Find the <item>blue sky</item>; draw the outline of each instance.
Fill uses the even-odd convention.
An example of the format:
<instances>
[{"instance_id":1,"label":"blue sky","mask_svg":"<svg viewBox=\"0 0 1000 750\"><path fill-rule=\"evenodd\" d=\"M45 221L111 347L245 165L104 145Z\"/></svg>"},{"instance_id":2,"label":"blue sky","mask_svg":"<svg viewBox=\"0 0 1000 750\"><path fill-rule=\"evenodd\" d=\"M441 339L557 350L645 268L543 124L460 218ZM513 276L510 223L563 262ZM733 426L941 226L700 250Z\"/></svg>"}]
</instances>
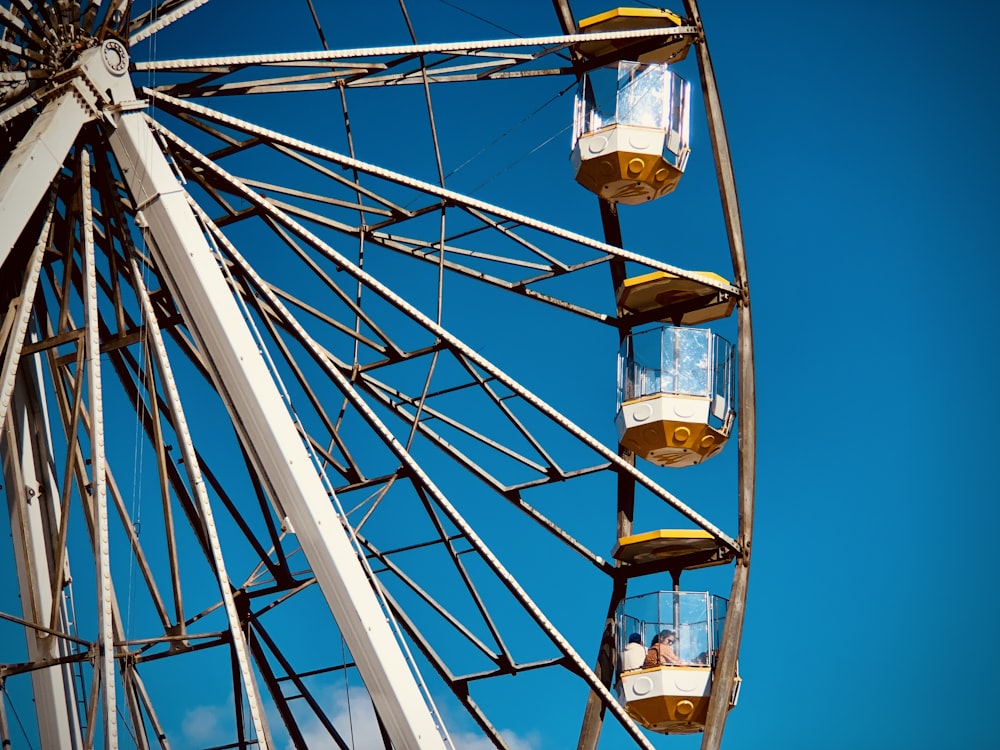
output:
<instances>
[{"instance_id":1,"label":"blue sky","mask_svg":"<svg viewBox=\"0 0 1000 750\"><path fill-rule=\"evenodd\" d=\"M732 138L748 243L758 350L759 482L752 594L743 650L746 690L728 728L726 748L991 747L990 676L997 666L998 652L989 635L997 577L985 531L998 522L992 460L997 401L983 392L997 361L991 294L974 282L996 277L998 240L990 231L997 188L987 171L997 156L991 93L998 67L987 30L996 20L996 7L976 3L961 34L947 31L939 5L874 2L839 16L796 2L704 9Z\"/></svg>"},{"instance_id":2,"label":"blue sky","mask_svg":"<svg viewBox=\"0 0 1000 750\"><path fill-rule=\"evenodd\" d=\"M741 660L744 683L739 706L730 716L723 746L729 750L992 747L990 684L1000 662L990 634L997 581L989 533L1000 521L992 473L998 403L987 391L998 363L991 313L1000 244L992 232L998 188L990 171L999 157L992 97L1000 67L993 50L1000 11L984 2L958 24L930 3L817 6L800 3L709 3L702 10L722 97L736 171L750 271L757 357L758 479L753 569ZM458 166L497 134L514 128L492 155L479 157L453 177L452 187L595 237L600 233L595 202L573 182L567 165L571 96L554 97L568 82L552 79L497 92L504 99L485 124L447 86L433 89L447 165ZM725 241L704 124L695 120L690 167L676 194L648 206L622 209L626 247L678 265L727 274ZM558 33L548 2L409 2L418 41L506 36L501 30L454 10L456 4L524 36ZM432 179L428 145L404 108L388 111L359 93L355 126L361 155L393 169ZM518 378L543 389L556 373L533 366L579 350L578 334L570 325L564 338L536 328L520 311L510 320L478 320L477 348L497 360L519 350ZM245 3L243 17L225 27L201 22L184 39L192 51L210 41L218 51L265 51L315 47L294 37L305 11L294 5L286 23L273 23L271 3ZM336 18L321 0L316 1L332 48L408 42L392 2L354 4ZM508 705L516 750L562 748L579 725L581 704L556 697L522 723L520 689ZM591 419L610 443L614 397L605 380L581 378L564 396L569 401L597 396ZM722 457L666 483L692 496L732 477L732 446ZM559 585L557 574L529 556L505 560L533 589ZM179 719L191 738L210 738L221 713L208 703ZM587 350L586 363L613 371L614 347L608 339ZM581 536L614 535L606 512L599 523L576 518ZM584 632L600 623L574 623L584 658L593 657ZM589 0L573 4L579 18L609 7ZM691 747L690 739L653 738L657 747ZM725 596L728 572L705 583ZM553 617L571 623L571 597ZM333 712L342 710L343 694L325 694ZM412 86L410 106L419 106L423 94ZM719 524L732 534L736 527L725 513Z\"/></svg>"}]
</instances>

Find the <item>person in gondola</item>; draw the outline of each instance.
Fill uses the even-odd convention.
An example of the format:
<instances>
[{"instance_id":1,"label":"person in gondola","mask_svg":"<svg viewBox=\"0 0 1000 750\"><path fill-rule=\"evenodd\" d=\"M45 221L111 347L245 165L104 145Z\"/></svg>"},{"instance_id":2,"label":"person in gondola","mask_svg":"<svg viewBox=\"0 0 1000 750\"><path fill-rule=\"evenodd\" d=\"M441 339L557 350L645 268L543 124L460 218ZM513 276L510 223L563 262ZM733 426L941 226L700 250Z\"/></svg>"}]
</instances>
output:
<instances>
[{"instance_id":1,"label":"person in gondola","mask_svg":"<svg viewBox=\"0 0 1000 750\"><path fill-rule=\"evenodd\" d=\"M684 663L676 654L673 647L676 642L676 637L673 631L663 629L654 639L646 655L643 667L648 668L659 666L683 665Z\"/></svg>"},{"instance_id":2,"label":"person in gondola","mask_svg":"<svg viewBox=\"0 0 1000 750\"><path fill-rule=\"evenodd\" d=\"M642 668L646 657L646 649L643 647L641 637L638 633L632 633L629 637L628 642L622 654L622 672L630 671Z\"/></svg>"}]
</instances>

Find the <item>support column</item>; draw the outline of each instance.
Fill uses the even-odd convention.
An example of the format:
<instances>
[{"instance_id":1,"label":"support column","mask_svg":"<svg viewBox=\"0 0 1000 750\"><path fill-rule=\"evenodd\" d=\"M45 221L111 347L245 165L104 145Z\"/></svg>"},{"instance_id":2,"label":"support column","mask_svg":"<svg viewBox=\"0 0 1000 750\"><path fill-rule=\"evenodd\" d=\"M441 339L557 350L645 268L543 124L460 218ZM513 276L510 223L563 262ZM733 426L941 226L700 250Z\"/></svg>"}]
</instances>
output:
<instances>
[{"instance_id":1,"label":"support column","mask_svg":"<svg viewBox=\"0 0 1000 750\"><path fill-rule=\"evenodd\" d=\"M83 125L94 117L94 110L85 99L74 81L67 85L60 94L48 102L28 132L16 147L0 173L0 267L4 263L18 238L61 168Z\"/></svg>"},{"instance_id":2,"label":"support column","mask_svg":"<svg viewBox=\"0 0 1000 750\"><path fill-rule=\"evenodd\" d=\"M54 463L47 431L47 410L40 396L36 358L24 362L7 412L5 429L0 430L0 454L5 457L3 472L23 618L47 630L53 621L52 608L62 604L51 599L52 582L56 577L50 543L59 536L56 527L58 490L48 468ZM80 750L83 746L71 665L60 665L32 671L30 676L41 746L55 750ZM49 632L25 629L29 661L41 661L70 655L67 643ZM54 621L65 623L65 617L61 616Z\"/></svg>"},{"instance_id":3,"label":"support column","mask_svg":"<svg viewBox=\"0 0 1000 750\"><path fill-rule=\"evenodd\" d=\"M114 129L109 142L123 173L123 177L148 231L155 260L208 364L215 387L225 401L234 424L271 497L285 510L319 585L351 651L378 712L397 750L444 750L445 742L389 623L386 612L371 585L289 411L187 199L187 195L173 173L142 112L129 79L116 71L102 70L100 57L94 56L83 65L100 91L109 91L116 106L106 112ZM225 584L222 592L240 660L248 658L231 592ZM255 721L264 722L263 709L247 667L243 680Z\"/></svg>"}]
</instances>

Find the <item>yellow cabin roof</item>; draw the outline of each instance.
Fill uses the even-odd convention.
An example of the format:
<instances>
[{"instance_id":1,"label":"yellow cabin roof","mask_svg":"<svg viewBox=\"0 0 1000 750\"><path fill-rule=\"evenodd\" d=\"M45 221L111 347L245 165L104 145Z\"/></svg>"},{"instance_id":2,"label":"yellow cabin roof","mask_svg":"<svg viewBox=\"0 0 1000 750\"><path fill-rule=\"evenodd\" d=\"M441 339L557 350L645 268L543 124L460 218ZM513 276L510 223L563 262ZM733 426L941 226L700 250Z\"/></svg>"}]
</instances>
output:
<instances>
[{"instance_id":1,"label":"yellow cabin roof","mask_svg":"<svg viewBox=\"0 0 1000 750\"><path fill-rule=\"evenodd\" d=\"M616 8L584 19L579 22L578 27L581 33L591 33L675 27L684 25L684 19L672 11L650 8ZM683 59L686 55L692 39L685 36L684 39L670 42L661 48L639 56L639 62L652 63L672 62ZM592 57L597 57L634 44L634 40L616 40L590 43L581 43L577 46L583 54Z\"/></svg>"},{"instance_id":2,"label":"yellow cabin roof","mask_svg":"<svg viewBox=\"0 0 1000 750\"><path fill-rule=\"evenodd\" d=\"M694 325L730 316L735 306L736 298L709 285L695 280L684 278L662 271L657 271L635 277L627 278L617 291L617 300L620 307L634 313L643 312L662 307L664 311L661 320L670 320L678 308L685 308L700 298L700 304L694 309L685 309L680 322L684 325ZM729 284L727 280L714 272L693 272L709 280Z\"/></svg>"},{"instance_id":3,"label":"yellow cabin roof","mask_svg":"<svg viewBox=\"0 0 1000 750\"><path fill-rule=\"evenodd\" d=\"M662 26L678 26L683 25L682 17L666 9L646 8L629 8L619 7L582 19L578 24L580 31L594 31L592 27L597 26L603 31Z\"/></svg>"},{"instance_id":4,"label":"yellow cabin roof","mask_svg":"<svg viewBox=\"0 0 1000 750\"><path fill-rule=\"evenodd\" d=\"M728 561L731 555L727 549L720 546L716 539L705 530L675 529L660 529L620 538L612 551L612 556L619 561L631 564L638 564L657 561L672 560L687 568L703 567L720 564Z\"/></svg>"}]
</instances>

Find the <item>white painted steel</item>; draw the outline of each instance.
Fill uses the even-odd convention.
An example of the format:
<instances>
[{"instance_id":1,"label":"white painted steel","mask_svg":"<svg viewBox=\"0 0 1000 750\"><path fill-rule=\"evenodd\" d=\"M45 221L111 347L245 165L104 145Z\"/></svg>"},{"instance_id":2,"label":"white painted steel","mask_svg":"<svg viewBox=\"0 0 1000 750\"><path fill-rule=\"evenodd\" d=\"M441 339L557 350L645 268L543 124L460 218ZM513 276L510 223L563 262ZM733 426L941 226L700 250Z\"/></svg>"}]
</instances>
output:
<instances>
[{"instance_id":1,"label":"white painted steel","mask_svg":"<svg viewBox=\"0 0 1000 750\"><path fill-rule=\"evenodd\" d=\"M144 27L129 37L129 45L132 46L145 39L195 10L208 2L208 0L188 0L188 1L169 13L159 18L154 22Z\"/></svg>"},{"instance_id":2,"label":"white painted steel","mask_svg":"<svg viewBox=\"0 0 1000 750\"><path fill-rule=\"evenodd\" d=\"M16 302L17 307L5 347L0 344L0 351L6 351L0 371L0 425L3 425L12 395L21 355L32 310L32 305L39 278L42 260L45 252L51 225L52 208L51 204L39 238L28 264L20 296Z\"/></svg>"},{"instance_id":3,"label":"white painted steel","mask_svg":"<svg viewBox=\"0 0 1000 750\"><path fill-rule=\"evenodd\" d=\"M103 398L101 381L99 316L97 306L97 270L95 266L92 206L90 192L90 155L85 149L80 156L84 263L83 268L85 295L85 349L90 417L91 477L91 499L94 510L95 555L97 579L99 636L96 669L100 673L104 715L104 745L107 750L118 750L117 691L114 655L113 601L107 497L106 457L104 447L104 429Z\"/></svg>"},{"instance_id":4,"label":"white painted steel","mask_svg":"<svg viewBox=\"0 0 1000 750\"><path fill-rule=\"evenodd\" d=\"M485 561L509 590L513 593L542 629L574 665L578 673L586 680L593 690L604 696L610 709L640 746L646 750L654 749L631 719L618 704L610 692L593 673L572 646L549 620L452 503L444 495L425 471L360 395L344 374L333 365L325 370L334 380L345 397L390 448L403 465L419 479L420 484ZM252 278L269 304L320 359L328 359L321 348L297 322L280 300L244 260L234 247L228 246L228 250L242 267L243 272Z\"/></svg>"},{"instance_id":5,"label":"white painted steel","mask_svg":"<svg viewBox=\"0 0 1000 750\"><path fill-rule=\"evenodd\" d=\"M266 483L266 491L284 507L396 750L445 749L444 742L387 622L387 616L364 571L252 335L180 186L141 112L124 105L105 112L115 129L109 140L128 188L148 230L153 252L185 320L205 355L214 382L224 400L245 446ZM98 90L111 90L114 101L120 104L136 99L129 79L106 72L98 83ZM250 696L254 682L243 676L251 707L260 696ZM256 717L259 743L263 741L263 713ZM230 617L234 635L239 632L234 608ZM100 75L95 66L89 69L95 78ZM230 593L223 591L229 611Z\"/></svg>"},{"instance_id":6,"label":"white painted steel","mask_svg":"<svg viewBox=\"0 0 1000 750\"><path fill-rule=\"evenodd\" d=\"M6 348L0 381L0 425L6 424L8 429L0 430L0 453L9 458L3 468L8 490L8 509L15 553L15 564L20 594L26 616L34 622L66 624L63 613L53 616L52 582L56 578L59 562L52 568L46 541L59 535L49 524L58 516L58 490L51 468L53 458L48 430L49 422L44 394L37 386L41 379L38 353L22 363L21 356L42 260L48 240L52 213L51 206L28 266ZM35 708L42 746L59 750L79 750L83 745L70 664L32 671L31 676ZM38 629L27 636L28 657L32 661L53 660L70 655L66 642ZM17 445L3 444L12 439Z\"/></svg>"},{"instance_id":7,"label":"white painted steel","mask_svg":"<svg viewBox=\"0 0 1000 750\"><path fill-rule=\"evenodd\" d=\"M6 428L0 431L0 452L7 459L3 469L5 479L17 579L25 618L34 622L49 623L52 618L51 582L55 577L47 552L47 541L56 535L45 519L57 518L58 489L50 470L53 458L46 426L39 430L38 425L50 425L43 397L38 390L39 374L36 354L23 363L6 417ZM83 743L75 703L70 665L33 670L30 676L41 747L54 750L81 750ZM38 662L68 655L68 648L63 640L42 631L26 632L28 660Z\"/></svg>"},{"instance_id":8,"label":"white painted steel","mask_svg":"<svg viewBox=\"0 0 1000 750\"><path fill-rule=\"evenodd\" d=\"M4 125L18 116L30 110L39 105L39 103L34 97L29 96L16 100L16 103L0 111L0 126Z\"/></svg>"},{"instance_id":9,"label":"white painted steel","mask_svg":"<svg viewBox=\"0 0 1000 750\"><path fill-rule=\"evenodd\" d=\"M3 264L31 216L50 187L53 179L60 169L82 126L94 117L94 109L85 100L76 86L70 85L46 105L26 135L17 146L0 173L0 265Z\"/></svg>"},{"instance_id":10,"label":"white painted steel","mask_svg":"<svg viewBox=\"0 0 1000 750\"><path fill-rule=\"evenodd\" d=\"M24 23L16 16L4 7L0 6L0 18L8 28L15 29L23 33L28 33L28 30Z\"/></svg>"},{"instance_id":11,"label":"white painted steel","mask_svg":"<svg viewBox=\"0 0 1000 750\"><path fill-rule=\"evenodd\" d=\"M222 113L216 110L149 89L143 89L143 94L163 101L209 120L258 137L265 141L280 144L336 163L346 168L391 181L440 198L469 209L478 210L506 220L550 234L622 259L640 263L646 267L667 272L682 278L693 280L712 288L732 294L740 294L740 289L717 278L712 278L638 254L500 207L427 182L404 175L277 132Z\"/></svg>"},{"instance_id":12,"label":"white painted steel","mask_svg":"<svg viewBox=\"0 0 1000 750\"><path fill-rule=\"evenodd\" d=\"M181 71L186 69L235 65L276 65L289 63L320 62L344 59L368 57L429 55L434 53L454 54L482 52L492 49L503 49L529 47L566 47L583 42L650 39L679 35L692 35L696 33L696 28L688 26L677 27L535 37L391 46L337 50L325 50L295 53L284 53L150 61L136 63L136 69L140 71L153 70ZM525 55L525 59L531 59L532 55Z\"/></svg>"},{"instance_id":13,"label":"white painted steel","mask_svg":"<svg viewBox=\"0 0 1000 750\"><path fill-rule=\"evenodd\" d=\"M260 694L253 671L250 667L248 647L236 610L219 536L206 486L181 404L175 380L153 306L134 257L131 263L133 284L140 301L147 330L148 341L152 346L164 391L192 490L198 505L204 530L207 537L219 587L222 594L241 671L246 684L251 713L258 732L260 747L274 747L265 716L255 698Z\"/></svg>"},{"instance_id":14,"label":"white painted steel","mask_svg":"<svg viewBox=\"0 0 1000 750\"><path fill-rule=\"evenodd\" d=\"M270 497L286 511L293 526L397 750L445 745L413 677L388 624L385 607L370 581L303 443L282 392L243 317L216 256L206 239L207 217L199 219L163 155L123 69L100 67L107 61L95 50L83 54L80 75L57 93L47 92L44 116L54 107L79 105L79 114L54 116L40 129L38 119L0 175L0 263L4 262L62 164L82 126L97 113L97 92L111 92L103 114L114 129L111 145L138 210L136 222L148 230L151 253L156 260ZM116 747L113 638L122 638L110 582L99 351L97 331L97 292L87 155L83 153L84 233L85 338L90 408L91 451L99 578L108 573L107 588L100 586L100 653L95 654L98 674L102 672L107 748ZM144 309L187 470L204 521L260 748L272 747L212 517L212 510L194 453L151 304L133 260L136 290ZM316 239L260 195L251 195L265 211L342 265L448 344L457 356L474 362L603 456L621 472L632 476L738 553L737 543L656 485L648 483L617 456L430 320ZM196 109L265 138L422 191L475 212L485 212L523 225L732 293L741 289L645 258L426 183L305 144L189 103L149 92L181 107ZM499 49L548 44L539 56L584 40L639 38L696 33L695 26L644 31L311 53L213 59L213 64L291 64L353 56L453 53L490 58L489 46ZM520 587L341 374L333 378L440 505L503 582L515 592L594 690L606 698L610 695L557 630L541 614ZM0 421L24 417L33 404L8 406L24 335L19 314L7 340L0 389ZM134 34L131 41L142 39L208 1L188 0ZM39 103L27 97L0 113L0 124ZM206 61L167 61L163 70L193 69ZM44 471L47 463L36 455L17 463ZM536 57L514 51L492 56L528 61ZM31 565L40 548L19 562ZM21 198L20 207L8 198L13 191ZM650 748L649 741L638 737L640 746ZM57 669L35 671L58 676ZM71 747L43 742L43 747ZM57 705L58 695L44 700ZM73 708L65 691L62 701ZM271 306L287 315L280 303ZM738 543L749 544L742 532ZM626 730L635 728L625 717Z\"/></svg>"},{"instance_id":15,"label":"white painted steel","mask_svg":"<svg viewBox=\"0 0 1000 750\"><path fill-rule=\"evenodd\" d=\"M341 267L444 342L466 359L475 364L539 411L547 416L576 438L663 500L733 551L738 551L737 543L720 529L651 479L536 395L398 295L278 208L273 203L238 180L172 133L156 123L152 123L168 140L191 155L205 168L221 176L250 202L261 207L277 220Z\"/></svg>"}]
</instances>

